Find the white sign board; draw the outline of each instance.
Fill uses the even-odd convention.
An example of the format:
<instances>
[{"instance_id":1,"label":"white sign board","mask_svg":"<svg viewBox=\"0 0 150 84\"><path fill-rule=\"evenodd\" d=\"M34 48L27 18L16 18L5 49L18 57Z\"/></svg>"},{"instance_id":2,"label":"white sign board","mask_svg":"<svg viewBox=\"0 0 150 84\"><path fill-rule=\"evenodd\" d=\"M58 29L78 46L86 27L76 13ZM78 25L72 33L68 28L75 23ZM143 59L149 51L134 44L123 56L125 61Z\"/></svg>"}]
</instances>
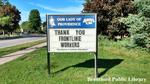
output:
<instances>
[{"instance_id":1,"label":"white sign board","mask_svg":"<svg viewBox=\"0 0 150 84\"><path fill-rule=\"evenodd\" d=\"M97 32L96 28L97 23L96 14L73 14L71 15L47 15L47 29L48 47L48 52L96 52L96 38Z\"/></svg>"}]
</instances>

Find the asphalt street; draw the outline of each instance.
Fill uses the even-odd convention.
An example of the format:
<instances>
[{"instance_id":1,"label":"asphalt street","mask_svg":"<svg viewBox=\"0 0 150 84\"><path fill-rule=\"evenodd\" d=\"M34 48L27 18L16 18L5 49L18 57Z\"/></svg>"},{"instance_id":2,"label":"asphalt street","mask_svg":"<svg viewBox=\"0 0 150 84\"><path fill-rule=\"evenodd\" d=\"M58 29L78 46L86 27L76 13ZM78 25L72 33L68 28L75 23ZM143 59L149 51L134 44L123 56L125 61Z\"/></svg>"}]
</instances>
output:
<instances>
[{"instance_id":1,"label":"asphalt street","mask_svg":"<svg viewBox=\"0 0 150 84\"><path fill-rule=\"evenodd\" d=\"M27 37L25 38L12 39L8 40L10 39L4 40L0 40L0 48L3 48L17 45L26 43L40 40L46 39L46 37Z\"/></svg>"}]
</instances>

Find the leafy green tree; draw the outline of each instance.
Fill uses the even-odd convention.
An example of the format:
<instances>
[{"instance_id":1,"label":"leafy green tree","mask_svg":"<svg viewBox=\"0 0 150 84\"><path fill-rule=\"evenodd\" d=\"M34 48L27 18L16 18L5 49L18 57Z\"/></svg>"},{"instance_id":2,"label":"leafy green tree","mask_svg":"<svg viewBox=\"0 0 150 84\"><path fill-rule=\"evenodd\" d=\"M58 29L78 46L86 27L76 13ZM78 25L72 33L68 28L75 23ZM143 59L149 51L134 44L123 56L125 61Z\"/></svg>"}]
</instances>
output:
<instances>
[{"instance_id":1,"label":"leafy green tree","mask_svg":"<svg viewBox=\"0 0 150 84\"><path fill-rule=\"evenodd\" d=\"M46 27L47 25L46 24L48 23L44 22L42 23L43 27L47 28Z\"/></svg>"},{"instance_id":2,"label":"leafy green tree","mask_svg":"<svg viewBox=\"0 0 150 84\"><path fill-rule=\"evenodd\" d=\"M84 0L87 1L83 4L84 6L83 12L86 13L97 13L98 17L98 32L104 34L104 35L108 35L112 37L113 36L119 35L126 32L126 29L124 24L119 22L118 19L121 17L127 17L129 13L136 13L136 11L132 2L132 0Z\"/></svg>"},{"instance_id":3,"label":"leafy green tree","mask_svg":"<svg viewBox=\"0 0 150 84\"><path fill-rule=\"evenodd\" d=\"M47 31L46 30L47 26L46 28L47 25L46 24L48 23L44 22L42 24L42 29L43 27L42 32L42 33L46 33Z\"/></svg>"},{"instance_id":4,"label":"leafy green tree","mask_svg":"<svg viewBox=\"0 0 150 84\"><path fill-rule=\"evenodd\" d=\"M134 2L136 7L138 8L138 12L142 14L143 16L148 17L150 18L150 0L135 0L135 2Z\"/></svg>"},{"instance_id":5,"label":"leafy green tree","mask_svg":"<svg viewBox=\"0 0 150 84\"><path fill-rule=\"evenodd\" d=\"M3 22L3 25L0 25L2 29L10 33L11 33L17 29L18 27L19 29L19 22L21 19L20 12L16 7L12 5L6 0L1 0L2 4L0 7L0 18L2 18L9 17L9 21L10 19L9 24L7 23L4 24Z\"/></svg>"},{"instance_id":6,"label":"leafy green tree","mask_svg":"<svg viewBox=\"0 0 150 84\"><path fill-rule=\"evenodd\" d=\"M40 32L41 28L40 29L41 25L41 20L39 11L36 9L34 9L30 11L29 17L29 21L30 25L29 23L31 29L36 32Z\"/></svg>"},{"instance_id":7,"label":"leafy green tree","mask_svg":"<svg viewBox=\"0 0 150 84\"><path fill-rule=\"evenodd\" d=\"M2 0L0 0L0 6L2 6L3 5Z\"/></svg>"},{"instance_id":8,"label":"leafy green tree","mask_svg":"<svg viewBox=\"0 0 150 84\"><path fill-rule=\"evenodd\" d=\"M11 5L8 0L0 0L0 6L7 5Z\"/></svg>"},{"instance_id":9,"label":"leafy green tree","mask_svg":"<svg viewBox=\"0 0 150 84\"><path fill-rule=\"evenodd\" d=\"M25 33L26 31L28 34L31 30L29 26L29 22L28 21L24 21L23 23L22 21L21 27Z\"/></svg>"},{"instance_id":10,"label":"leafy green tree","mask_svg":"<svg viewBox=\"0 0 150 84\"><path fill-rule=\"evenodd\" d=\"M131 34L131 39L134 45L135 45L139 46L144 47L150 50L150 0L135 0L134 3L134 4L138 11L138 15L132 15L132 14L125 18L120 19L120 21L127 25L129 27L128 31L129 30Z\"/></svg>"},{"instance_id":11,"label":"leafy green tree","mask_svg":"<svg viewBox=\"0 0 150 84\"><path fill-rule=\"evenodd\" d=\"M127 18L122 18L119 20L128 26L128 29L131 35L131 39L133 43L134 44L138 46L145 47L149 49L150 49L150 18L148 18L144 16L140 15L142 14L134 15L130 14Z\"/></svg>"},{"instance_id":12,"label":"leafy green tree","mask_svg":"<svg viewBox=\"0 0 150 84\"><path fill-rule=\"evenodd\" d=\"M10 21L11 23L11 18L8 16L4 17L1 17L0 20L0 25L2 26L9 25Z\"/></svg>"},{"instance_id":13,"label":"leafy green tree","mask_svg":"<svg viewBox=\"0 0 150 84\"><path fill-rule=\"evenodd\" d=\"M5 35L6 30L8 30L10 26L9 25L11 22L11 18L8 16L4 17L0 17L0 30L4 31L3 32L3 35Z\"/></svg>"}]
</instances>

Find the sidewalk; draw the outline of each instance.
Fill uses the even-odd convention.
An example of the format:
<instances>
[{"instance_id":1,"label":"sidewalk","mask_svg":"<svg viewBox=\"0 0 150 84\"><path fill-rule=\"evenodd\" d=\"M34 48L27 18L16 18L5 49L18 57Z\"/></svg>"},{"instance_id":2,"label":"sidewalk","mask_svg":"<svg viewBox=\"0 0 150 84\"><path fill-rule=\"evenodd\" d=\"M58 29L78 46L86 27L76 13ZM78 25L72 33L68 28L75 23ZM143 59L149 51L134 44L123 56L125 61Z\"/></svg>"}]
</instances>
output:
<instances>
[{"instance_id":1,"label":"sidewalk","mask_svg":"<svg viewBox=\"0 0 150 84\"><path fill-rule=\"evenodd\" d=\"M5 55L1 57L0 58L0 65L1 65L8 62L18 58L19 57L20 57L26 54L36 50L39 48L46 46L46 43L41 43L43 44L39 44L35 46L29 48L19 51L6 55Z\"/></svg>"}]
</instances>

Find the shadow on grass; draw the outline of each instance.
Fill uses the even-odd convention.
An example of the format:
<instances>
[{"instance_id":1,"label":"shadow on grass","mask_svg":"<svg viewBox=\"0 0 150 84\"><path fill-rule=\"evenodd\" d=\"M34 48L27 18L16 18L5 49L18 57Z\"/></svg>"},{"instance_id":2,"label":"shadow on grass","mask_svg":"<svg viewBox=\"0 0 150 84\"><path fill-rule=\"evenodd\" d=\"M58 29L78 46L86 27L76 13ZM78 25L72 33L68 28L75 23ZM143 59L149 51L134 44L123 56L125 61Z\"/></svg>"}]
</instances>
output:
<instances>
[{"instance_id":1,"label":"shadow on grass","mask_svg":"<svg viewBox=\"0 0 150 84\"><path fill-rule=\"evenodd\" d=\"M98 59L97 62L97 67L100 68L104 68L105 70L104 71L99 73L98 77L99 77L103 76L106 72L117 65L118 65L124 60L122 59ZM79 67L90 68L94 68L94 59L89 59L91 60L87 60L84 62L70 66L69 66L58 71L54 72L54 74L57 73L64 71L69 68L72 67Z\"/></svg>"}]
</instances>

